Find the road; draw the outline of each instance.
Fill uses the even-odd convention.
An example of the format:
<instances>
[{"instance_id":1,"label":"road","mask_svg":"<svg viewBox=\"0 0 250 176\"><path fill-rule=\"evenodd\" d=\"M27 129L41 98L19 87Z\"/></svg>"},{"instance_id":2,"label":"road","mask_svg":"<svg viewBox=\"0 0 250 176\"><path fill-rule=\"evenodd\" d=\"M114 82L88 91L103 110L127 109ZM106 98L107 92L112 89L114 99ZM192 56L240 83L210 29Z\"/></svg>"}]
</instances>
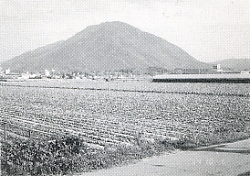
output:
<instances>
[{"instance_id":1,"label":"road","mask_svg":"<svg viewBox=\"0 0 250 176\"><path fill-rule=\"evenodd\" d=\"M212 146L205 148L200 148L195 151L176 151L173 153L167 153L159 156L155 156L150 158L146 158L134 164L118 167L108 169L104 169L86 173L79 175L90 176L123 176L127 175L132 176L175 176L179 175L184 176L202 176L200 175L209 176L236 176L240 174L245 173L250 171L250 139L241 141L219 145Z\"/></svg>"}]
</instances>

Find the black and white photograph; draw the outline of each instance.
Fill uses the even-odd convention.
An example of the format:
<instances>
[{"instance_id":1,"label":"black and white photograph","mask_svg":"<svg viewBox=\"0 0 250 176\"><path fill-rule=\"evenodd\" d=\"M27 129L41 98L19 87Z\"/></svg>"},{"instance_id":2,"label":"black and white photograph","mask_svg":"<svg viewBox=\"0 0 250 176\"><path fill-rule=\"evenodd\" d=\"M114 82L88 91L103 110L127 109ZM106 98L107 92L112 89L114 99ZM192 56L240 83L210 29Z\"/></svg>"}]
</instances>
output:
<instances>
[{"instance_id":1,"label":"black and white photograph","mask_svg":"<svg viewBox=\"0 0 250 176\"><path fill-rule=\"evenodd\" d=\"M250 176L250 0L66 0L0 0L0 140L1 176L159 176Z\"/></svg>"}]
</instances>

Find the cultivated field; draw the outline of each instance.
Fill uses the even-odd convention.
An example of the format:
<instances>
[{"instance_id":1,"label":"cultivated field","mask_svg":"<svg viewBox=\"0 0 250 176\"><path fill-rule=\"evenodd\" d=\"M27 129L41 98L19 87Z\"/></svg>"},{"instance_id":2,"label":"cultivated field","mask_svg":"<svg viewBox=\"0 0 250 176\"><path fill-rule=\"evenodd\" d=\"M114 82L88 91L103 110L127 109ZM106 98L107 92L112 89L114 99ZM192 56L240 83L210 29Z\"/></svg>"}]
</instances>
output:
<instances>
[{"instance_id":1,"label":"cultivated field","mask_svg":"<svg viewBox=\"0 0 250 176\"><path fill-rule=\"evenodd\" d=\"M98 81L68 80L64 81L56 80L41 81L18 82L8 82L0 84L1 90L1 108L0 112L2 125L1 126L1 133L3 134L4 127L9 132L4 143L13 143L12 139L20 138L22 141L25 140L51 139L69 135L79 139L84 146L96 154L93 158L100 159L100 152L103 158L111 153L114 160L121 160L109 162L111 165L120 163L124 161L156 154L157 153L173 147L183 148L187 148L218 143L246 138L250 137L250 84L216 84L194 83L190 84L186 83L152 83L148 81L130 81L126 82L120 81L108 82ZM95 167L87 167L85 164L85 168L75 170L82 171L95 169ZM96 168L109 167L109 164L96 164ZM85 158L82 154L78 152L79 158ZM50 170L44 172L58 173ZM36 172L28 170L29 173Z\"/></svg>"}]
</instances>

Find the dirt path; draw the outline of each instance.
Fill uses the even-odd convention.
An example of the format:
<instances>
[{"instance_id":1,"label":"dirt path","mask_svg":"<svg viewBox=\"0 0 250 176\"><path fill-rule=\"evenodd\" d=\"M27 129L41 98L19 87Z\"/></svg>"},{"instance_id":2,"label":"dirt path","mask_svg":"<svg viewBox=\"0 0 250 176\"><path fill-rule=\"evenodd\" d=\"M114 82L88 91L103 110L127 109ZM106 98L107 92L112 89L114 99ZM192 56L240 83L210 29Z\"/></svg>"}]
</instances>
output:
<instances>
[{"instance_id":1,"label":"dirt path","mask_svg":"<svg viewBox=\"0 0 250 176\"><path fill-rule=\"evenodd\" d=\"M245 140L233 143L226 144L214 146L209 148L201 148L200 151L176 151L175 153L167 154L162 155L144 159L135 164L119 167L115 167L110 169L106 169L85 173L81 175L88 176L120 176L124 175L139 176L144 176L148 175L153 176L175 176L179 175L184 176L198 176L202 175L225 176L233 176L250 171L250 139L247 140Z\"/></svg>"}]
</instances>

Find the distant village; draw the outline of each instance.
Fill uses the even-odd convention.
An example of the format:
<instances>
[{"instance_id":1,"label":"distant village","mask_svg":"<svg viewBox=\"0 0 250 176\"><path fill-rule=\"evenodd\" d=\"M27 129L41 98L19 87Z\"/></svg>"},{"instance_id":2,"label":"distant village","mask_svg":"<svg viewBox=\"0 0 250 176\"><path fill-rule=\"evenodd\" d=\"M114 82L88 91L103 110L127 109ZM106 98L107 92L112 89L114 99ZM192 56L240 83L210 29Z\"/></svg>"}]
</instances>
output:
<instances>
[{"instance_id":1,"label":"distant village","mask_svg":"<svg viewBox=\"0 0 250 176\"><path fill-rule=\"evenodd\" d=\"M30 79L82 79L101 80L109 81L116 80L138 79L142 76L138 73L132 73L131 71L127 71L123 70L123 71L103 72L80 72L62 73L58 73L53 69L49 70L45 68L44 72L40 72L32 73L33 72L18 73L12 72L10 68L6 70L2 70L0 66L0 81L11 79L25 80Z\"/></svg>"},{"instance_id":2,"label":"distant village","mask_svg":"<svg viewBox=\"0 0 250 176\"><path fill-rule=\"evenodd\" d=\"M0 81L11 79L23 80L32 79L80 79L103 80L107 81L118 80L142 79L146 77L151 76L166 74L224 74L236 74L234 73L241 74L250 74L249 70L242 71L238 71L227 69L222 69L219 63L218 65L213 65L211 69L189 69L177 68L173 70L169 71L169 70L163 68L153 67L148 68L147 71L141 72L133 70L128 69L124 69L116 71L94 72L79 72L63 73L59 73L52 69L51 70L45 69L44 72L40 72L32 73L33 72L18 73L12 72L10 68L3 70L0 66Z\"/></svg>"}]
</instances>

